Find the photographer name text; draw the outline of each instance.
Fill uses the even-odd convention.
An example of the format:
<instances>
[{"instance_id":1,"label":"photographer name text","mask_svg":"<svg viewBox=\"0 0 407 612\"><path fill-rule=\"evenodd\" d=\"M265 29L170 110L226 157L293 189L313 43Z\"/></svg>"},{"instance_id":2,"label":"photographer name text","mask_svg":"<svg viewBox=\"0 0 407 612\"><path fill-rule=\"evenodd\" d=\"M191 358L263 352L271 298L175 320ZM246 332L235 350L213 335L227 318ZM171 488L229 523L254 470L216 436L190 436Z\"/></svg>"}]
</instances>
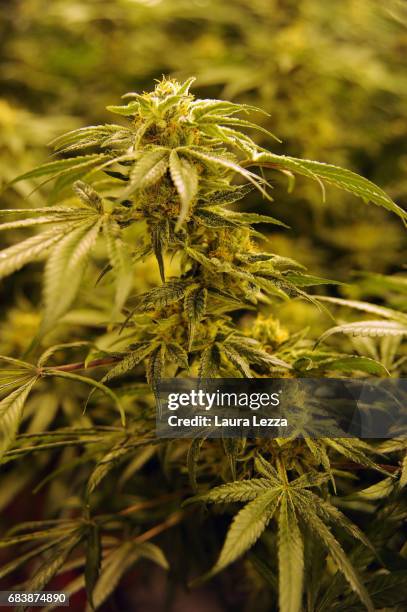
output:
<instances>
[{"instance_id":1,"label":"photographer name text","mask_svg":"<svg viewBox=\"0 0 407 612\"><path fill-rule=\"evenodd\" d=\"M240 427L288 427L287 419L281 418L264 418L252 413L249 417L222 417L218 415L211 416L207 415L198 415L191 417L179 417L176 415L170 415L167 420L169 427L189 427L193 428L212 427Z\"/></svg>"}]
</instances>

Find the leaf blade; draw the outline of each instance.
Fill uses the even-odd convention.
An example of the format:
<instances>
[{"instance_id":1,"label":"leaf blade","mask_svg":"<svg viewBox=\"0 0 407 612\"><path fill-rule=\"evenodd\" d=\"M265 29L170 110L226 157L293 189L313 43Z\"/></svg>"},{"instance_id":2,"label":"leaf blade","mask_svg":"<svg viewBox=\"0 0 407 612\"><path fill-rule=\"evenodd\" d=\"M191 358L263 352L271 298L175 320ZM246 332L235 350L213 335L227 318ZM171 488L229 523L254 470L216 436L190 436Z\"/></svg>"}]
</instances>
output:
<instances>
[{"instance_id":1,"label":"leaf blade","mask_svg":"<svg viewBox=\"0 0 407 612\"><path fill-rule=\"evenodd\" d=\"M281 612L301 612L302 607L301 603L302 599L304 563L304 549L303 542L297 519L295 512L287 495L283 495L280 507L278 521L278 556L279 578L279 604Z\"/></svg>"},{"instance_id":2,"label":"leaf blade","mask_svg":"<svg viewBox=\"0 0 407 612\"><path fill-rule=\"evenodd\" d=\"M100 220L90 222L89 220L74 229L61 239L53 249L49 257L45 268L43 293L44 297L44 311L42 323L42 332L49 330L63 314L65 314L73 302L79 289L89 253L95 243L100 227Z\"/></svg>"},{"instance_id":3,"label":"leaf blade","mask_svg":"<svg viewBox=\"0 0 407 612\"><path fill-rule=\"evenodd\" d=\"M218 559L214 567L209 572L208 577L216 574L235 561L254 545L265 529L274 514L278 504L278 495L275 490L269 490L248 503L244 508L240 510L234 518L228 532L223 546Z\"/></svg>"},{"instance_id":4,"label":"leaf blade","mask_svg":"<svg viewBox=\"0 0 407 612\"><path fill-rule=\"evenodd\" d=\"M300 159L288 156L278 155L268 152L261 152L253 156L253 162L257 165L286 170L309 177L321 184L324 181L334 186L349 192L360 197L365 201L370 201L379 206L383 207L397 215L406 223L407 217L407 213L390 198L383 190L367 179L349 170L329 164L304 159Z\"/></svg>"},{"instance_id":5,"label":"leaf blade","mask_svg":"<svg viewBox=\"0 0 407 612\"><path fill-rule=\"evenodd\" d=\"M25 403L30 392L38 378L36 375L19 388L0 401L0 460L8 449L12 444L16 437L18 429L22 416Z\"/></svg>"},{"instance_id":6,"label":"leaf blade","mask_svg":"<svg viewBox=\"0 0 407 612\"><path fill-rule=\"evenodd\" d=\"M172 180L177 190L181 204L176 226L176 232L180 228L188 215L190 209L198 190L198 175L195 165L191 164L186 158L179 156L176 150L172 150L170 155L169 162L170 171Z\"/></svg>"},{"instance_id":7,"label":"leaf blade","mask_svg":"<svg viewBox=\"0 0 407 612\"><path fill-rule=\"evenodd\" d=\"M398 322L377 320L369 320L371 321L366 321L347 323L333 327L324 332L318 339L317 344L321 343L334 334L341 333L357 336L379 337L384 336L399 336L407 334L407 326Z\"/></svg>"}]
</instances>

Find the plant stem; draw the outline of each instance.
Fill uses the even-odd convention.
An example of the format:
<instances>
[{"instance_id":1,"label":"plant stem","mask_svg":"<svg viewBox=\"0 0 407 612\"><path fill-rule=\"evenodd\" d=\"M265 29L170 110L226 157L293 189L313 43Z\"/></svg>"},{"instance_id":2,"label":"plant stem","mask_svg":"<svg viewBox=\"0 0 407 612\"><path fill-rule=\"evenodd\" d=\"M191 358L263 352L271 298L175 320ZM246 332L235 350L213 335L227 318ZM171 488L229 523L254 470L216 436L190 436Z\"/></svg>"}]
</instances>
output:
<instances>
[{"instance_id":1,"label":"plant stem","mask_svg":"<svg viewBox=\"0 0 407 612\"><path fill-rule=\"evenodd\" d=\"M175 499L181 495L182 491L180 492L167 494L156 499L141 501L118 512L118 514L123 516L142 510L154 507L160 505L166 501Z\"/></svg>"},{"instance_id":2,"label":"plant stem","mask_svg":"<svg viewBox=\"0 0 407 612\"><path fill-rule=\"evenodd\" d=\"M115 357L110 357L102 358L91 361L87 364L84 362L78 362L56 366L52 366L52 369L60 371L69 372L77 370L88 369L108 365L121 361L122 357L117 356Z\"/></svg>"},{"instance_id":3,"label":"plant stem","mask_svg":"<svg viewBox=\"0 0 407 612\"><path fill-rule=\"evenodd\" d=\"M180 511L169 516L167 520L159 524L140 535L135 538L134 541L139 542L144 542L154 537L160 533L173 526L180 522L184 518L185 514L185 511L180 512Z\"/></svg>"}]
</instances>

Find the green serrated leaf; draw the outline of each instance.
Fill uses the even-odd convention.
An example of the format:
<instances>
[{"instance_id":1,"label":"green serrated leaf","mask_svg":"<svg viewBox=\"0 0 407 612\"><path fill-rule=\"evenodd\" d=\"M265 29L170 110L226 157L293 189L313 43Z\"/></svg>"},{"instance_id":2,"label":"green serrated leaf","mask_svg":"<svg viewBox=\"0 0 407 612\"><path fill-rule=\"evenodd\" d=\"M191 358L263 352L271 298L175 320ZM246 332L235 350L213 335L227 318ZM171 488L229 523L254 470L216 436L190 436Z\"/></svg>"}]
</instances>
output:
<instances>
[{"instance_id":1,"label":"green serrated leaf","mask_svg":"<svg viewBox=\"0 0 407 612\"><path fill-rule=\"evenodd\" d=\"M327 302L341 306L363 311L372 314L380 316L387 319L391 319L407 325L407 314L396 310L374 304L356 300L350 300L325 296L317 296L318 300Z\"/></svg>"},{"instance_id":2,"label":"green serrated leaf","mask_svg":"<svg viewBox=\"0 0 407 612\"><path fill-rule=\"evenodd\" d=\"M96 524L92 524L87 531L87 536L86 557L84 573L85 581L85 585L88 601L93 609L94 608L93 597L93 592L98 580L101 562L101 540L100 527Z\"/></svg>"},{"instance_id":3,"label":"green serrated leaf","mask_svg":"<svg viewBox=\"0 0 407 612\"><path fill-rule=\"evenodd\" d=\"M151 242L153 250L159 266L160 276L163 283L165 283L165 273L163 255L167 246L169 239L169 223L168 219L161 219L157 224L152 227L151 232Z\"/></svg>"},{"instance_id":4,"label":"green serrated leaf","mask_svg":"<svg viewBox=\"0 0 407 612\"><path fill-rule=\"evenodd\" d=\"M271 197L263 186L265 182L261 177L239 165L239 164L226 157L223 157L219 155L210 154L200 149L195 149L190 146L187 150L189 154L210 164L214 164L228 169L234 172L234 173L242 176L256 187L261 192L264 197L270 201L272 201Z\"/></svg>"},{"instance_id":5,"label":"green serrated leaf","mask_svg":"<svg viewBox=\"0 0 407 612\"><path fill-rule=\"evenodd\" d=\"M185 308L189 322L189 348L191 348L193 342L196 326L205 314L208 293L207 288L199 287L187 293L185 297Z\"/></svg>"},{"instance_id":6,"label":"green serrated leaf","mask_svg":"<svg viewBox=\"0 0 407 612\"><path fill-rule=\"evenodd\" d=\"M184 96L188 94L190 88L195 81L197 77L190 77L182 83L179 87L177 91L177 95L180 96Z\"/></svg>"},{"instance_id":7,"label":"green serrated leaf","mask_svg":"<svg viewBox=\"0 0 407 612\"><path fill-rule=\"evenodd\" d=\"M0 401L0 461L6 451L12 444L16 437L19 425L21 421L25 403L30 392L38 377L34 377Z\"/></svg>"},{"instance_id":8,"label":"green serrated leaf","mask_svg":"<svg viewBox=\"0 0 407 612\"><path fill-rule=\"evenodd\" d=\"M162 550L156 545L149 542L141 542L137 544L137 551L141 558L144 558L152 561L164 569L169 569L169 565L167 560Z\"/></svg>"},{"instance_id":9,"label":"green serrated leaf","mask_svg":"<svg viewBox=\"0 0 407 612\"><path fill-rule=\"evenodd\" d=\"M201 120L205 123L209 122L214 123L221 125L229 125L237 127L244 127L248 128L255 129L265 134L280 143L283 143L280 139L271 132L259 125L255 123L235 117L226 117L212 113Z\"/></svg>"},{"instance_id":10,"label":"green serrated leaf","mask_svg":"<svg viewBox=\"0 0 407 612\"><path fill-rule=\"evenodd\" d=\"M198 219L201 224L207 227L211 228L236 227L237 224L227 218L227 216L223 214L218 214L207 208L196 211L194 218Z\"/></svg>"},{"instance_id":11,"label":"green serrated leaf","mask_svg":"<svg viewBox=\"0 0 407 612\"><path fill-rule=\"evenodd\" d=\"M28 263L36 260L48 252L50 248L60 241L61 239L72 226L63 225L63 227L59 226L27 239L8 248L0 252L0 278L10 275L20 269Z\"/></svg>"},{"instance_id":12,"label":"green serrated leaf","mask_svg":"<svg viewBox=\"0 0 407 612\"><path fill-rule=\"evenodd\" d=\"M398 322L377 320L373 320L369 321L366 321L347 323L329 329L320 336L318 343L325 341L329 337L338 333L348 334L354 336L382 337L383 336L401 336L407 334L407 326Z\"/></svg>"},{"instance_id":13,"label":"green serrated leaf","mask_svg":"<svg viewBox=\"0 0 407 612\"><path fill-rule=\"evenodd\" d=\"M251 378L254 376L251 372L249 364L246 360L242 353L236 346L229 343L222 344L223 351L227 358L245 378Z\"/></svg>"},{"instance_id":14,"label":"green serrated leaf","mask_svg":"<svg viewBox=\"0 0 407 612\"><path fill-rule=\"evenodd\" d=\"M205 348L201 355L199 369L199 379L211 378L215 378L218 373L220 365L220 352L218 347L215 343L215 345L211 345Z\"/></svg>"},{"instance_id":15,"label":"green serrated leaf","mask_svg":"<svg viewBox=\"0 0 407 612\"><path fill-rule=\"evenodd\" d=\"M168 152L164 149L154 149L144 154L136 163L130 174L128 185L123 195L123 198L127 197L137 189L144 189L153 185L161 179L165 173L168 167Z\"/></svg>"},{"instance_id":16,"label":"green serrated leaf","mask_svg":"<svg viewBox=\"0 0 407 612\"><path fill-rule=\"evenodd\" d=\"M149 310L161 308L179 300L184 296L186 289L185 283L181 281L168 281L168 282L145 293L139 296L137 300L138 303L136 309L137 312L144 312Z\"/></svg>"},{"instance_id":17,"label":"green serrated leaf","mask_svg":"<svg viewBox=\"0 0 407 612\"><path fill-rule=\"evenodd\" d=\"M298 159L293 157L281 156L267 152L261 152L253 156L253 161L255 165L266 166L280 170L287 170L295 174L301 174L317 181L322 186L323 192L323 181L360 197L366 202L370 201L379 206L383 207L399 216L405 223L407 219L407 213L400 207L382 190L372 182L351 171L332 165L309 160Z\"/></svg>"},{"instance_id":18,"label":"green serrated leaf","mask_svg":"<svg viewBox=\"0 0 407 612\"><path fill-rule=\"evenodd\" d=\"M88 221L70 232L52 249L45 268L44 283L44 312L42 324L42 332L49 330L67 311L73 302L78 292L89 254L97 238L101 225L101 221L97 220L91 223Z\"/></svg>"},{"instance_id":19,"label":"green serrated leaf","mask_svg":"<svg viewBox=\"0 0 407 612\"><path fill-rule=\"evenodd\" d=\"M78 533L68 538L56 548L52 556L45 561L26 585L26 590L31 592L40 591L46 586L64 564L71 551L79 544L81 537Z\"/></svg>"},{"instance_id":20,"label":"green serrated leaf","mask_svg":"<svg viewBox=\"0 0 407 612\"><path fill-rule=\"evenodd\" d=\"M269 114L256 106L245 104L239 104L229 101L210 99L196 99L192 104L194 111L194 117L198 119L204 115L213 113L218 114L222 114L222 116L230 116L238 113L247 112L259 112L265 115Z\"/></svg>"},{"instance_id":21,"label":"green serrated leaf","mask_svg":"<svg viewBox=\"0 0 407 612\"><path fill-rule=\"evenodd\" d=\"M185 158L179 156L176 150L172 150L170 155L169 162L171 177L180 198L181 205L176 227L176 231L180 228L188 215L193 202L196 196L198 189L198 176L196 167Z\"/></svg>"},{"instance_id":22,"label":"green serrated leaf","mask_svg":"<svg viewBox=\"0 0 407 612\"><path fill-rule=\"evenodd\" d=\"M324 521L336 524L346 531L353 539L357 539L365 545L366 547L375 552L373 547L369 540L361 530L344 515L341 511L328 501L323 499L318 495L311 491L303 489L298 494L304 499L304 503L309 504L314 507L316 512ZM394 480L389 477L388 481L394 485ZM328 476L327 474L322 474L326 482ZM316 482L318 482L319 473L316 476ZM319 484L324 482L321 478ZM387 486L388 493L390 490Z\"/></svg>"},{"instance_id":23,"label":"green serrated leaf","mask_svg":"<svg viewBox=\"0 0 407 612\"><path fill-rule=\"evenodd\" d=\"M166 569L168 566L167 562L161 550L155 545L148 542L139 543L128 541L120 545L103 560L101 572L93 593L94 609L98 609L108 598L115 589L123 576L140 558L147 558ZM86 611L89 612L90 608L89 606Z\"/></svg>"},{"instance_id":24,"label":"green serrated leaf","mask_svg":"<svg viewBox=\"0 0 407 612\"><path fill-rule=\"evenodd\" d=\"M151 352L148 362L146 370L147 380L154 390L156 388L159 381L161 379L164 366L164 349L162 345L160 345Z\"/></svg>"},{"instance_id":25,"label":"green serrated leaf","mask_svg":"<svg viewBox=\"0 0 407 612\"><path fill-rule=\"evenodd\" d=\"M92 209L100 213L103 211L102 199L92 186L82 181L76 181L73 186L73 190L80 199L83 202Z\"/></svg>"},{"instance_id":26,"label":"green serrated leaf","mask_svg":"<svg viewBox=\"0 0 407 612\"><path fill-rule=\"evenodd\" d=\"M48 177L56 178L63 175L68 172L79 169L87 169L109 158L109 156L104 154L90 154L92 155L87 155L70 158L44 164L33 170L18 176L9 184L12 185L23 180L49 176Z\"/></svg>"},{"instance_id":27,"label":"green serrated leaf","mask_svg":"<svg viewBox=\"0 0 407 612\"><path fill-rule=\"evenodd\" d=\"M39 557L40 554L46 551L55 545L55 541L51 541L46 543L41 546L37 547L22 555L12 559L11 561L0 567L0 579L2 579L17 569L28 561L35 557Z\"/></svg>"},{"instance_id":28,"label":"green serrated leaf","mask_svg":"<svg viewBox=\"0 0 407 612\"><path fill-rule=\"evenodd\" d=\"M33 366L33 364L11 357L3 355L0 355L0 360L15 366L19 369L35 372L35 366Z\"/></svg>"},{"instance_id":29,"label":"green serrated leaf","mask_svg":"<svg viewBox=\"0 0 407 612\"><path fill-rule=\"evenodd\" d=\"M110 112L124 116L132 116L136 114L140 106L138 101L133 101L126 105L118 106L110 105L105 108Z\"/></svg>"},{"instance_id":30,"label":"green serrated leaf","mask_svg":"<svg viewBox=\"0 0 407 612\"><path fill-rule=\"evenodd\" d=\"M216 503L223 503L247 501L254 500L257 496L267 492L270 486L270 480L267 478L259 478L255 479L236 481L218 486L203 494L198 495L189 499L185 503L184 505L197 502Z\"/></svg>"},{"instance_id":31,"label":"green serrated leaf","mask_svg":"<svg viewBox=\"0 0 407 612\"><path fill-rule=\"evenodd\" d=\"M304 569L304 546L295 511L288 496L284 495L281 501L278 517L278 558L279 580L279 609L283 612L301 612L302 608L303 575Z\"/></svg>"},{"instance_id":32,"label":"green serrated leaf","mask_svg":"<svg viewBox=\"0 0 407 612\"><path fill-rule=\"evenodd\" d=\"M355 356L340 356L340 357L324 361L316 366L326 370L351 372L358 371L365 372L369 374L383 376L389 376L390 374L384 365L372 358Z\"/></svg>"},{"instance_id":33,"label":"green serrated leaf","mask_svg":"<svg viewBox=\"0 0 407 612\"><path fill-rule=\"evenodd\" d=\"M134 369L136 365L143 361L152 351L155 347L153 343L143 343L126 355L123 358L117 365L113 366L105 376L100 380L103 384L113 379L126 374Z\"/></svg>"},{"instance_id":34,"label":"green serrated leaf","mask_svg":"<svg viewBox=\"0 0 407 612\"><path fill-rule=\"evenodd\" d=\"M93 601L94 609L97 610L106 600L115 589L122 577L131 566L138 560L139 556L134 550L134 545L130 542L125 542L110 553L103 562L101 571L97 582L93 591ZM88 610L92 609L89 605Z\"/></svg>"},{"instance_id":35,"label":"green serrated leaf","mask_svg":"<svg viewBox=\"0 0 407 612\"><path fill-rule=\"evenodd\" d=\"M227 211L227 218L232 220L237 223L246 225L250 225L259 223L270 224L278 225L286 228L290 228L286 224L279 220L273 217L266 215L262 215L254 212L246 213L231 211Z\"/></svg>"},{"instance_id":36,"label":"green serrated leaf","mask_svg":"<svg viewBox=\"0 0 407 612\"><path fill-rule=\"evenodd\" d=\"M119 315L128 297L133 285L133 264L129 246L123 241L120 235L120 228L114 221L110 220L104 224L103 228L110 264L114 272L115 290L114 309L112 319Z\"/></svg>"},{"instance_id":37,"label":"green serrated leaf","mask_svg":"<svg viewBox=\"0 0 407 612\"><path fill-rule=\"evenodd\" d=\"M358 500L362 499L366 500L373 501L387 497L391 494L395 487L395 483L394 478L389 477L382 480L366 488L348 495L345 499L353 500L354 499Z\"/></svg>"},{"instance_id":38,"label":"green serrated leaf","mask_svg":"<svg viewBox=\"0 0 407 612\"><path fill-rule=\"evenodd\" d=\"M261 365L266 365L286 369L291 369L291 365L279 358L274 356L260 348L260 344L253 339L235 335L227 340L227 346L236 351L250 363Z\"/></svg>"},{"instance_id":39,"label":"green serrated leaf","mask_svg":"<svg viewBox=\"0 0 407 612\"><path fill-rule=\"evenodd\" d=\"M252 547L264 531L275 512L278 504L278 495L274 490L269 490L259 496L255 499L251 501L242 509L235 516L227 534L226 539L216 564L209 573L210 577L219 572L232 563Z\"/></svg>"},{"instance_id":40,"label":"green serrated leaf","mask_svg":"<svg viewBox=\"0 0 407 612\"><path fill-rule=\"evenodd\" d=\"M338 568L343 574L351 587L357 594L366 607L369 612L374 612L374 607L366 589L348 558L339 543L325 524L306 503L301 505L301 514L315 535L324 543Z\"/></svg>"},{"instance_id":41,"label":"green serrated leaf","mask_svg":"<svg viewBox=\"0 0 407 612\"><path fill-rule=\"evenodd\" d=\"M166 345L166 355L170 361L174 362L182 368L188 370L189 368L188 355L181 345L175 342L171 342Z\"/></svg>"},{"instance_id":42,"label":"green serrated leaf","mask_svg":"<svg viewBox=\"0 0 407 612\"><path fill-rule=\"evenodd\" d=\"M118 132L120 133L124 131L131 135L131 132L122 126L111 124L89 126L70 131L56 138L49 143L53 147L55 151L64 152L77 150L97 145L102 146L104 142L114 134Z\"/></svg>"},{"instance_id":43,"label":"green serrated leaf","mask_svg":"<svg viewBox=\"0 0 407 612\"><path fill-rule=\"evenodd\" d=\"M58 215L50 215L48 216L41 216L28 219L19 220L1 224L0 227L0 231L6 231L10 230L23 228L28 227L33 227L38 225L53 224L57 224L64 223L66 228L67 216ZM82 216L81 211L77 209L77 211L74 210L69 217L69 221L72 221L76 219L80 220Z\"/></svg>"},{"instance_id":44,"label":"green serrated leaf","mask_svg":"<svg viewBox=\"0 0 407 612\"><path fill-rule=\"evenodd\" d=\"M90 476L87 485L87 497L89 497L105 477L124 459L132 452L131 448L124 446L120 442L105 454L97 464Z\"/></svg>"}]
</instances>

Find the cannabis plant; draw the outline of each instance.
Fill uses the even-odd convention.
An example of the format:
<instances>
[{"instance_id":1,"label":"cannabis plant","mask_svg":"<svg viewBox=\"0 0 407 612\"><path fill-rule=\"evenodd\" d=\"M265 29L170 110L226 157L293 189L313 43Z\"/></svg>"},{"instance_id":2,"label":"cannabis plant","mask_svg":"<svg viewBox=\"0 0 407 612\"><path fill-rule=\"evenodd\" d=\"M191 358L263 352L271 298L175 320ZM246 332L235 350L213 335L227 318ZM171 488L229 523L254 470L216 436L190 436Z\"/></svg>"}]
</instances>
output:
<instances>
[{"instance_id":1,"label":"cannabis plant","mask_svg":"<svg viewBox=\"0 0 407 612\"><path fill-rule=\"evenodd\" d=\"M406 512L398 493L407 480L403 441L396 440L378 444L355 439L187 440L168 441L154 436L154 392L161 377L229 378L364 375L399 375L403 366L400 338L407 332L407 315L397 309L313 292L312 287L326 288L336 282L312 274L294 259L275 255L261 229L285 224L270 215L243 211L241 202L251 190L273 207L272 173L282 173L293 190L296 174L314 180L326 200L325 185L338 187L394 214L405 224L407 214L377 186L352 172L331 165L275 154L257 144L247 133L252 130L276 138L252 120L259 108L220 100L195 98L190 92L192 78L183 83L163 78L150 93L128 93L124 105L107 108L119 117L118 122L73 130L53 140L54 159L12 181L53 182L47 206L0 210L6 218L0 229L18 231L31 228L34 233L0 252L0 276L5 277L38 260L45 260L40 322L24 353L1 356L0 448L4 478L18 490L27 485L49 499L47 514L32 522L14 525L0 541L0 546L19 548L0 569L0 577L22 577L26 591L58 584L72 595L85 588L89 609L101 607L134 563L149 560L170 570L175 582L205 582L245 555L242 570L251 605L286 612L326 610L367 610L403 602L406 576L401 526ZM333 325L316 341L302 333L291 334L277 319L281 303L301 299L323 312L336 307L367 313L368 318ZM392 360L364 346L346 351L329 340L338 334L368 338L374 348L378 337L392 344ZM219 553L225 523L216 512L205 518L194 511L194 503L218 504L235 515ZM357 492L349 486L358 473L369 474L367 488ZM180 545L177 552L165 536L169 529ZM365 512L367 530L357 525L359 512ZM197 539L198 520L207 520L207 527ZM160 280L152 286L156 267Z\"/></svg>"},{"instance_id":2,"label":"cannabis plant","mask_svg":"<svg viewBox=\"0 0 407 612\"><path fill-rule=\"evenodd\" d=\"M41 133L56 125L60 133L70 128L60 113L79 120L84 125L107 121L104 106L132 85L138 92L162 74L183 75L198 74L201 94L214 95L271 109L273 117L259 116L260 123L283 138L285 150L302 157L321 159L359 171L386 188L393 198L406 201L405 167L406 73L404 68L405 4L400 0L377 1L371 0L338 0L322 1L234 0L231 5L212 0L195 1L185 0L85 0L80 7L76 0L31 0L0 6L0 50L3 68L0 75L0 88L7 104L37 115L35 119L43 145L47 137ZM328 276L334 264L338 280L347 281L350 269L373 269L387 274L402 256L404 235L400 223L376 208L357 207L346 193L331 191L332 206L324 207L308 181L299 181L294 197L279 192L280 217L293 231L274 236L274 252L284 256L297 252L297 257L315 271ZM17 128L37 155L30 161L14 150L12 161L14 175L37 164L43 154L29 126ZM296 313L309 316L308 307L299 305ZM251 195L246 202L255 210L258 203ZM268 147L266 135L258 134L258 142ZM377 224L386 224L386 232L376 232ZM20 184L16 188L29 190L28 184ZM4 175L10 162L6 154ZM86 91L86 95L78 96L77 91Z\"/></svg>"}]
</instances>

